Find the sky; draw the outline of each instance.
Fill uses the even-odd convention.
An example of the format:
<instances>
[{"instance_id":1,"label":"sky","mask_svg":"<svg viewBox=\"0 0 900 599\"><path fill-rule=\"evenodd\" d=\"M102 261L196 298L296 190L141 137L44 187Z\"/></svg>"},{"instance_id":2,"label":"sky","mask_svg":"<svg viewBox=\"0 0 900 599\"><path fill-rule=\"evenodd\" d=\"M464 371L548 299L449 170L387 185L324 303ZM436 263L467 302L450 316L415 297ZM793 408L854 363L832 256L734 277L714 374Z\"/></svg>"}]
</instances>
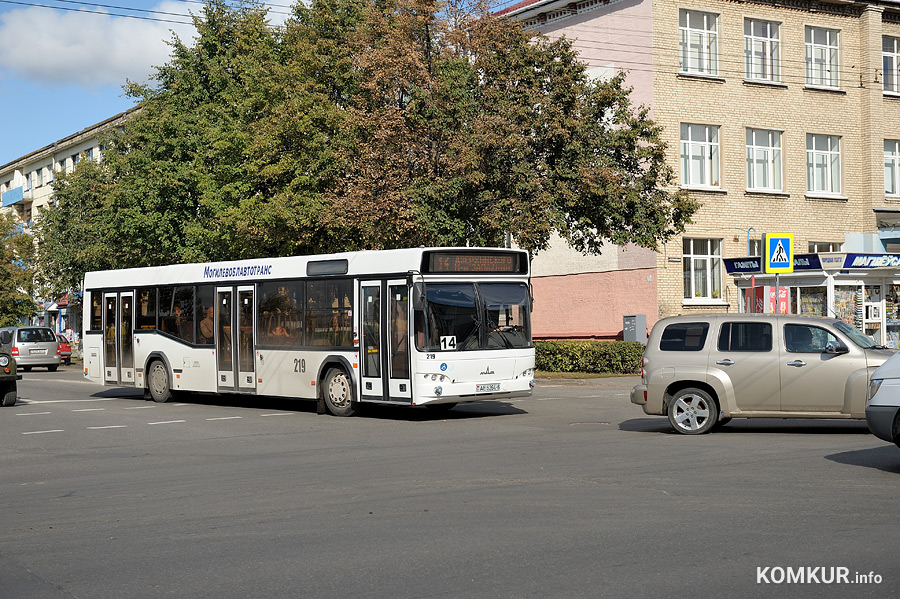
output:
<instances>
[{"instance_id":1,"label":"sky","mask_svg":"<svg viewBox=\"0 0 900 599\"><path fill-rule=\"evenodd\" d=\"M187 43L197 34L191 24L191 13L200 14L203 4L189 0L98 0L94 2L67 0L0 0L0 166L127 110L135 104L122 93L126 81L149 82L155 66L164 65L169 59L173 33ZM274 0L270 5L270 22L280 25L287 18L292 0Z\"/></svg>"}]
</instances>

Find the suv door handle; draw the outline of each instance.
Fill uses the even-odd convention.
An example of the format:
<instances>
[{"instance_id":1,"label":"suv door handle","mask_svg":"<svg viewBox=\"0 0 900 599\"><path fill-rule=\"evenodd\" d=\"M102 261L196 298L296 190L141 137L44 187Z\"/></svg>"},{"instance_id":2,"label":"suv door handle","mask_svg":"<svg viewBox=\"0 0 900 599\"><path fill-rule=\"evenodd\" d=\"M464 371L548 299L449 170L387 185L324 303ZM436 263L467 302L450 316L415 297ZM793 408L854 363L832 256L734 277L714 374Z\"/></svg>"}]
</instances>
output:
<instances>
[{"instance_id":1,"label":"suv door handle","mask_svg":"<svg viewBox=\"0 0 900 599\"><path fill-rule=\"evenodd\" d=\"M729 359L726 359L717 361L716 362L717 365L722 365L727 366L732 365L735 363L731 360Z\"/></svg>"},{"instance_id":2,"label":"suv door handle","mask_svg":"<svg viewBox=\"0 0 900 599\"><path fill-rule=\"evenodd\" d=\"M798 359L787 363L788 366L792 366L799 367L805 366L807 364L803 361Z\"/></svg>"}]
</instances>

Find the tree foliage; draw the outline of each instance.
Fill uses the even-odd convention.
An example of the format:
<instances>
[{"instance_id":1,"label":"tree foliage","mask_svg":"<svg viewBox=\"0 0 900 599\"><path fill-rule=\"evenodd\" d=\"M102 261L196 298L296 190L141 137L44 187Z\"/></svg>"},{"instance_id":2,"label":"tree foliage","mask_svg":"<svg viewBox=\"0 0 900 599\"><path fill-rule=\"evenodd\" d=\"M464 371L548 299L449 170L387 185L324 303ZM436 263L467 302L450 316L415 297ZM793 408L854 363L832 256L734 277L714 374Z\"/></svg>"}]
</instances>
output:
<instances>
[{"instance_id":1,"label":"tree foliage","mask_svg":"<svg viewBox=\"0 0 900 599\"><path fill-rule=\"evenodd\" d=\"M645 109L632 106L623 74L601 81L591 79L568 41L531 36L515 21L494 17L485 5L424 0L314 0L294 5L293 16L282 29L269 27L263 7L251 1L234 5L208 0L195 22L199 35L189 44L175 37L169 62L157 69L151 85L126 85L138 107L124 129L107 138L103 159L56 181L57 208L41 222L39 248L47 277L68 286L86 269L421 245L501 245L508 235L520 246L533 251L546 249L554 232L585 253L599 253L604 243L633 243L650 248L682 231L697 205L684 194L667 190L674 175L665 162L665 145ZM85 217L74 229L75 214Z\"/></svg>"},{"instance_id":2,"label":"tree foliage","mask_svg":"<svg viewBox=\"0 0 900 599\"><path fill-rule=\"evenodd\" d=\"M31 298L33 290L33 270L34 248L32 236L22 232L21 227L16 224L13 216L6 214L0 214L0 266L0 326L11 326L34 315L36 306Z\"/></svg>"}]
</instances>

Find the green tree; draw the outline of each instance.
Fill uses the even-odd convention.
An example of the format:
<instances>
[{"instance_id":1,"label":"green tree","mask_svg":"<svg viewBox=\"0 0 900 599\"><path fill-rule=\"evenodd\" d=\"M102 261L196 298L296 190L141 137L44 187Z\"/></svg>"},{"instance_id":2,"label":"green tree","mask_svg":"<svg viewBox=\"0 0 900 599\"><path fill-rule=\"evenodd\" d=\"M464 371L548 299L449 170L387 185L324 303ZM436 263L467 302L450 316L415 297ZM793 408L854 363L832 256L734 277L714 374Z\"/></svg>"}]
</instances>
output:
<instances>
[{"instance_id":1,"label":"green tree","mask_svg":"<svg viewBox=\"0 0 900 599\"><path fill-rule=\"evenodd\" d=\"M2 252L0 259L0 326L9 326L14 325L34 315L36 307L34 302L31 298L34 287L33 280L33 267L34 251L33 238L28 234L23 232L11 214L0 214L0 237Z\"/></svg>"},{"instance_id":2,"label":"green tree","mask_svg":"<svg viewBox=\"0 0 900 599\"><path fill-rule=\"evenodd\" d=\"M47 216L39 229L38 247L45 277L59 289L73 285L87 269L422 245L500 245L508 236L530 251L544 250L555 232L584 253L600 253L605 243L634 243L651 248L681 231L698 206L681 192L669 192L673 174L666 165L660 131L643 108L632 107L622 74L605 81L592 80L569 42L530 36L516 21L494 17L486 7L421 0L314 0L294 5L293 16L283 28L268 27L265 9L254 1L226 4L224 0L208 0L196 21L198 36L189 44L174 37L170 61L157 69L151 85L126 84L126 90L138 105L123 130L109 135L101 163L82 167L57 182L58 216Z\"/></svg>"}]
</instances>

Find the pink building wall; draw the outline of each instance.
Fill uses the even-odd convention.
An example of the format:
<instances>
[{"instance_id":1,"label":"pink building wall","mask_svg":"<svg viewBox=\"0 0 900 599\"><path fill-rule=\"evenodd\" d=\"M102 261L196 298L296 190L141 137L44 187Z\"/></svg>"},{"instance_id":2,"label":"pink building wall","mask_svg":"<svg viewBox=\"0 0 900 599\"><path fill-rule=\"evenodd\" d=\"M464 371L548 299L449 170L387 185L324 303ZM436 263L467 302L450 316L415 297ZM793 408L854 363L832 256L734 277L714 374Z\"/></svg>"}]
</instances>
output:
<instances>
[{"instance_id":1,"label":"pink building wall","mask_svg":"<svg viewBox=\"0 0 900 599\"><path fill-rule=\"evenodd\" d=\"M533 278L534 304L532 317L534 339L622 339L623 315L646 314L648 328L657 320L657 301L656 272L655 268L561 275Z\"/></svg>"}]
</instances>

